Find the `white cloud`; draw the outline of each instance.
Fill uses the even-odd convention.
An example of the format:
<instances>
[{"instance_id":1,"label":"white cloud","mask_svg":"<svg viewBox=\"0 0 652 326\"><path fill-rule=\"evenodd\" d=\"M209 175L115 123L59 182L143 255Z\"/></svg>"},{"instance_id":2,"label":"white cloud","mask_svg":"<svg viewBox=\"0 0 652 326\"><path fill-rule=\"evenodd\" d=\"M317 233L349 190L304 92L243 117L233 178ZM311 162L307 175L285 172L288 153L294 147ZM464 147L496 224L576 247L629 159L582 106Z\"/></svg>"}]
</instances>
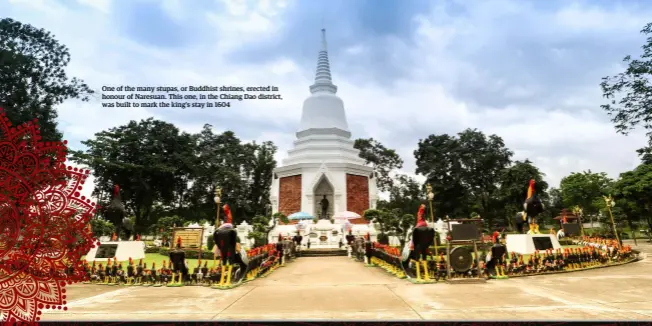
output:
<instances>
[{"instance_id":1,"label":"white cloud","mask_svg":"<svg viewBox=\"0 0 652 326\"><path fill-rule=\"evenodd\" d=\"M16 19L52 31L71 51L70 75L82 78L98 91L102 85L208 85L279 86L284 101L247 101L236 103L230 108L209 110L131 109L103 109L97 99L89 103L67 102L59 108L60 125L73 147L102 130L152 116L169 121L189 132L197 131L207 122L220 131L230 129L240 135L245 129L252 133L251 140L272 140L279 146L278 161L282 159L294 140L294 133L280 133L276 125L298 125L302 106L314 73L314 65L306 66L290 57L277 58L261 63L233 63L228 56L231 50L244 46L277 39L286 26L284 20L293 3L273 1L220 1L226 7L198 15L174 0L166 0L160 5L175 21L188 21L201 26L201 41L179 48L155 48L126 38L107 14L112 7L110 1L93 2L79 0L87 6L74 8L62 5L55 1L33 1L10 0L9 15ZM355 125L354 136L369 135L398 150L406 162L404 172L414 172L413 152L419 139L434 133L455 133L469 127L500 135L515 153L515 159L530 159L545 172L553 185L569 172L585 170L606 171L613 177L637 164L635 149L642 146L645 139L640 133L627 137L617 136L608 120L594 110L601 100L595 88L581 86L569 97L559 101L559 108L536 102L527 105L496 107L463 101L451 94L444 83L463 83L474 87L505 92L506 96L516 99L540 93L538 89L515 85L507 80L487 80L485 72L462 60L450 48L452 39L469 36L504 15L530 10L527 6L506 2L487 4L481 1L479 6L469 7L468 19L443 19L446 8L437 6L434 12L417 16L412 20L416 25L411 41L387 37L385 52L402 64L406 77L395 80L391 89L379 87L377 83L352 81L347 68L334 64L333 76L345 105L350 125ZM593 8L572 6L553 15L557 30L560 26L592 30L621 29L616 23L626 18L639 28L640 17L629 18L633 13L622 10L612 13ZM351 58L368 61L369 45L363 42L344 50ZM486 40L473 38L461 52L482 51ZM316 29L313 43L303 45L304 51L318 53L320 32ZM561 61L565 54L563 50L550 49ZM572 112L561 107L575 107ZM248 130L255 124L257 131Z\"/></svg>"}]
</instances>

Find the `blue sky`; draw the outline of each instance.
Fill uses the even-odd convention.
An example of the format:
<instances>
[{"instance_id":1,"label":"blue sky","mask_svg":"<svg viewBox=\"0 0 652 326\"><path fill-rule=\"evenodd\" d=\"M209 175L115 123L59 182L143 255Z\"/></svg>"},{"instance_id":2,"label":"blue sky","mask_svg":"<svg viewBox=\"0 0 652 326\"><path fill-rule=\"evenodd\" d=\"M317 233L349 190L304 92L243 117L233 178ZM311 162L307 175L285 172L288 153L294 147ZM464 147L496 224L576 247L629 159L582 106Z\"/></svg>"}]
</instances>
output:
<instances>
[{"instance_id":1,"label":"blue sky","mask_svg":"<svg viewBox=\"0 0 652 326\"><path fill-rule=\"evenodd\" d=\"M413 151L419 139L434 133L456 133L469 127L501 135L518 159L529 158L546 173L549 181L555 185L567 173L585 170L604 171L614 177L638 164L634 150L643 146L645 139L639 132L626 137L617 135L599 105L603 103L599 87L601 77L622 71L622 57L638 54L645 38L638 32L652 17L651 1L499 1L352 0L252 1L102 0L0 0L0 12L15 19L52 31L72 52L69 74L85 79L95 90L104 85L274 85L280 87L284 101L242 101L230 109L198 110L160 109L102 109L99 100L83 103L71 101L59 107L61 129L74 148L97 132L129 121L153 116L176 124L192 133L208 122L219 131L231 129L244 140L272 140L280 147L279 160L291 146L315 68L321 27L326 27L334 81L339 87L354 137L373 137L398 150L406 162L404 172L414 173Z\"/></svg>"}]
</instances>

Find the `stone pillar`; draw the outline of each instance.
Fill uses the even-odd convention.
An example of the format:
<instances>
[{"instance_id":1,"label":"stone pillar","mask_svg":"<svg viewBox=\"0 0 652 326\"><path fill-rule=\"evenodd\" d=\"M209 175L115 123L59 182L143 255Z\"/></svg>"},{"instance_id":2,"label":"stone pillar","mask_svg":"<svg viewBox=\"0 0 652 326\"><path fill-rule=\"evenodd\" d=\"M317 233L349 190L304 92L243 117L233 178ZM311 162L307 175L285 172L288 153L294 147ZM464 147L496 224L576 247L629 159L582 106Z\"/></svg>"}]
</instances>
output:
<instances>
[{"instance_id":1,"label":"stone pillar","mask_svg":"<svg viewBox=\"0 0 652 326\"><path fill-rule=\"evenodd\" d=\"M306 194L306 204L310 211L303 211L306 213L310 214L314 217L316 217L318 216L318 212L316 210L314 200L314 195L312 192Z\"/></svg>"},{"instance_id":2,"label":"stone pillar","mask_svg":"<svg viewBox=\"0 0 652 326\"><path fill-rule=\"evenodd\" d=\"M334 197L333 214L340 212L347 210L346 209L342 207L342 199L343 197L341 192L336 192L334 193Z\"/></svg>"}]
</instances>

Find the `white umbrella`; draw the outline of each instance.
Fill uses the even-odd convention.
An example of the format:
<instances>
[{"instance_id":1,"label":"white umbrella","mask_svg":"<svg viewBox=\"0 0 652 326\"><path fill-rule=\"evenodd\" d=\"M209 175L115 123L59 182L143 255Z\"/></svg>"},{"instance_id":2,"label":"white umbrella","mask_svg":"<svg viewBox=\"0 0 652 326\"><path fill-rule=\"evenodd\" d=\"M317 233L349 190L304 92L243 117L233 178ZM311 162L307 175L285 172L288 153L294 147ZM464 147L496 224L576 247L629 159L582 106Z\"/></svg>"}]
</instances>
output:
<instances>
[{"instance_id":1,"label":"white umbrella","mask_svg":"<svg viewBox=\"0 0 652 326\"><path fill-rule=\"evenodd\" d=\"M338 220L350 220L360 218L362 217L358 214L353 212L347 211L343 211L345 212L340 212L335 214L333 217L333 219Z\"/></svg>"}]
</instances>

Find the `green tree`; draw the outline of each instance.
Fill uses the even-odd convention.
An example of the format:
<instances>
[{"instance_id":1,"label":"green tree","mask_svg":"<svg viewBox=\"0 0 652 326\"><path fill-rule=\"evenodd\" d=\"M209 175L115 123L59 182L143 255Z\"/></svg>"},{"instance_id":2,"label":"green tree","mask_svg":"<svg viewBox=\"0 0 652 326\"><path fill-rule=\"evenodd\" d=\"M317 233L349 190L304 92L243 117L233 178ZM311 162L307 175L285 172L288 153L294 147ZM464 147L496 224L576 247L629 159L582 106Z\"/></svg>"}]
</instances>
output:
<instances>
[{"instance_id":1,"label":"green tree","mask_svg":"<svg viewBox=\"0 0 652 326\"><path fill-rule=\"evenodd\" d=\"M0 21L0 107L4 108L7 116L13 125L19 125L37 118L38 120L43 141L59 141L63 138L61 132L57 130L57 117L56 106L69 99L80 99L87 102L93 91L82 81L76 78L70 78L66 73L66 68L71 59L68 48L57 41L51 33L28 24L24 24L9 18L5 18Z\"/></svg>"},{"instance_id":2,"label":"green tree","mask_svg":"<svg viewBox=\"0 0 652 326\"><path fill-rule=\"evenodd\" d=\"M90 220L91 227L93 234L97 237L106 236L110 236L115 232L115 228L113 224L111 222L98 218L94 218Z\"/></svg>"},{"instance_id":3,"label":"green tree","mask_svg":"<svg viewBox=\"0 0 652 326\"><path fill-rule=\"evenodd\" d=\"M416 217L411 214L406 214L401 211L401 209L396 208L394 209L372 209L368 210L363 213L364 218L379 225L380 231L378 238L378 243L388 244L388 236L396 236L400 242L401 248L405 244L406 234L408 230L415 226Z\"/></svg>"},{"instance_id":4,"label":"green tree","mask_svg":"<svg viewBox=\"0 0 652 326\"><path fill-rule=\"evenodd\" d=\"M504 209L503 217L504 215L507 223L510 224L514 215L518 212L523 210L523 204L527 196L528 186L531 179L535 179L535 189L538 194L540 199L545 202L548 197L547 191L548 186L547 182L543 180L544 174L527 159L523 161L516 161L509 167L501 171L499 182L499 189L497 192L499 206Z\"/></svg>"},{"instance_id":5,"label":"green tree","mask_svg":"<svg viewBox=\"0 0 652 326\"><path fill-rule=\"evenodd\" d=\"M82 142L88 148L84 151L73 152L73 161L89 166L97 180L94 195L99 196L101 204L110 201L114 184L120 185L122 198L130 214L134 216L135 232L141 233L150 225L156 223L150 217L155 205L160 204L167 207L181 207L189 178L194 173L196 140L195 136L182 132L172 124L150 118L139 122L132 121L125 125L113 128L95 134L95 138Z\"/></svg>"},{"instance_id":6,"label":"green tree","mask_svg":"<svg viewBox=\"0 0 652 326\"><path fill-rule=\"evenodd\" d=\"M648 146L637 151L642 156L652 154L652 100L652 23L648 23L640 32L646 36L646 43L642 46L643 52L637 60L628 55L622 60L628 65L625 71L613 76L603 77L601 85L603 96L610 102L601 106L611 117L618 133L626 134L640 124L648 131L649 141Z\"/></svg>"},{"instance_id":7,"label":"green tree","mask_svg":"<svg viewBox=\"0 0 652 326\"><path fill-rule=\"evenodd\" d=\"M566 208L570 208L576 205L583 209L583 215L589 218L591 222L604 206L604 201L602 196L608 194L613 183L606 173L594 173L589 170L581 173L572 173L561 180L560 187L562 201Z\"/></svg>"},{"instance_id":8,"label":"green tree","mask_svg":"<svg viewBox=\"0 0 652 326\"><path fill-rule=\"evenodd\" d=\"M172 237L172 230L174 226L178 227L182 227L185 222L183 218L175 215L176 216L169 216L163 217L158 220L155 225L162 237L169 239Z\"/></svg>"},{"instance_id":9,"label":"green tree","mask_svg":"<svg viewBox=\"0 0 652 326\"><path fill-rule=\"evenodd\" d=\"M403 167L403 161L394 149L389 149L373 138L369 138L367 139L359 139L355 140L354 147L360 151L359 156L366 161L367 164L372 164L377 178L377 186L380 191L385 191L389 190L393 183L391 172Z\"/></svg>"},{"instance_id":10,"label":"green tree","mask_svg":"<svg viewBox=\"0 0 652 326\"><path fill-rule=\"evenodd\" d=\"M637 221L642 220L646 221L649 230L652 230L652 197L649 196L652 192L652 164L641 164L635 169L621 174L620 177L613 186L613 196L617 201L615 206L621 208L626 216L632 230L635 230L634 226Z\"/></svg>"},{"instance_id":11,"label":"green tree","mask_svg":"<svg viewBox=\"0 0 652 326\"><path fill-rule=\"evenodd\" d=\"M254 239L254 247L262 246L268 243L269 234L279 221L285 224L289 223L288 218L283 214L278 212L269 217L264 215L257 215L253 217L252 222L252 232L248 233L248 238ZM270 223L274 218L274 223L270 224Z\"/></svg>"},{"instance_id":12,"label":"green tree","mask_svg":"<svg viewBox=\"0 0 652 326\"><path fill-rule=\"evenodd\" d=\"M253 143L255 150L254 154L255 156L254 163L250 177L247 212L248 217L258 214L267 214L267 206L271 205L270 199L270 193L273 176L273 171L276 167L277 163L274 157L278 148L270 141L259 144Z\"/></svg>"},{"instance_id":13,"label":"green tree","mask_svg":"<svg viewBox=\"0 0 652 326\"><path fill-rule=\"evenodd\" d=\"M434 201L437 205L437 211L444 215L459 215L468 216L471 211L479 211L482 217L491 223L497 213L492 202L498 189L499 180L501 173L511 162L512 152L506 148L503 139L496 135L487 136L476 129L468 129L459 133L457 137L448 135L431 135L427 138L419 141L417 149L414 153L417 166L416 173L424 175L432 186L436 196Z\"/></svg>"},{"instance_id":14,"label":"green tree","mask_svg":"<svg viewBox=\"0 0 652 326\"><path fill-rule=\"evenodd\" d=\"M413 228L416 224L416 219L415 215L406 213L401 215L400 210L392 214L389 222L388 223L392 235L396 236L400 243L400 249L405 245L406 241L407 232Z\"/></svg>"},{"instance_id":15,"label":"green tree","mask_svg":"<svg viewBox=\"0 0 652 326\"><path fill-rule=\"evenodd\" d=\"M269 202L269 190L273 176L272 172L276 165L274 158L276 148L270 141L261 144L251 143L243 143L231 130L220 134L213 133L211 125L205 125L201 132L197 135L198 141L196 156L197 157L193 181L190 191L189 200L193 208L193 213L200 219L214 220L215 206L213 199L216 185L222 188L222 203L228 203L232 210L235 224L246 220L252 224L252 217L256 215L266 215Z\"/></svg>"},{"instance_id":16,"label":"green tree","mask_svg":"<svg viewBox=\"0 0 652 326\"><path fill-rule=\"evenodd\" d=\"M418 212L419 206L425 201L425 193L421 184L412 177L403 174L399 174L395 176L392 186L389 189L389 201L379 201L378 208L383 209L400 209L403 213Z\"/></svg>"},{"instance_id":17,"label":"green tree","mask_svg":"<svg viewBox=\"0 0 652 326\"><path fill-rule=\"evenodd\" d=\"M542 215L546 215L543 218L552 221L552 218L559 216L561 212L564 208L563 201L560 189L552 187L548 192L548 199L544 202L546 209Z\"/></svg>"}]
</instances>

